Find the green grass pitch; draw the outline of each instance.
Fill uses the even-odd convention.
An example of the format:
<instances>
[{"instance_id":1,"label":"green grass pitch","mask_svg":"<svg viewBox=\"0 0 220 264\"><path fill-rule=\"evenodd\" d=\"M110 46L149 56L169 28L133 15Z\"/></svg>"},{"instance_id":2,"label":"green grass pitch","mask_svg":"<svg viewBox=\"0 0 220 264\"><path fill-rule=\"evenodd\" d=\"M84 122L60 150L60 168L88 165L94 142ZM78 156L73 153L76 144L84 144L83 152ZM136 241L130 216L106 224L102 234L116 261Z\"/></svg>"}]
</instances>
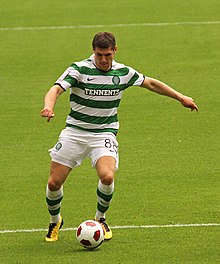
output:
<instances>
[{"instance_id":1,"label":"green grass pitch","mask_svg":"<svg viewBox=\"0 0 220 264\"><path fill-rule=\"evenodd\" d=\"M1 183L0 190L1 197L0 210L0 260L1 264L86 263L126 264L131 263L199 263L220 263L220 177L220 139L219 112L220 84L219 76L220 60L220 4L219 0L190 0L186 1L170 0L103 1L62 1L2 0L0 10L0 72L1 88L0 105L1 135L0 176ZM80 247L75 238L75 231L62 230L58 243L45 243L44 238L49 222L45 201L45 189L48 176L50 159L47 150L55 144L60 131L65 125L65 119L69 109L68 92L60 97L55 108L56 117L48 124L40 115L44 96L53 83L69 64L87 57L91 54L91 41L94 34L99 31L112 31L116 36L118 43L118 52L115 59L133 67L144 74L162 80L181 92L194 98L200 109L199 113L191 112L172 99L160 96L138 87L129 88L124 94L119 110L120 128L118 139L120 146L120 165L116 177L116 187L113 200L108 215L108 221L111 227L122 227L113 229L113 239L96 250L87 251ZM65 222L64 228L75 228L84 220L93 218L95 214L97 177L88 160L81 167L74 170L69 177L65 185L62 212ZM208 223L217 225L201 226ZM150 228L140 228L145 224ZM21 230L21 232L8 232L14 230ZM61 26L74 26L68 29ZM177 227L179 223L186 226ZM154 23L149 26L143 23ZM129 229L124 226L134 227Z\"/></svg>"}]
</instances>

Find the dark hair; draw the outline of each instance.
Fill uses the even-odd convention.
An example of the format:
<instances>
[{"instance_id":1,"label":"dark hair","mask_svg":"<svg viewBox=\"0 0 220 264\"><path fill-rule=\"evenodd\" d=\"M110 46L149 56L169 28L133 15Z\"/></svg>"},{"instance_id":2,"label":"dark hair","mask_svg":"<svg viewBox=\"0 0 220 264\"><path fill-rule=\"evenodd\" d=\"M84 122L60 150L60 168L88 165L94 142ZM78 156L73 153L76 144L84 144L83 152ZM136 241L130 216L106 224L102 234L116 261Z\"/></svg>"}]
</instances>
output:
<instances>
[{"instance_id":1,"label":"dark hair","mask_svg":"<svg viewBox=\"0 0 220 264\"><path fill-rule=\"evenodd\" d=\"M112 33L108 32L98 32L94 37L92 43L93 50L95 50L96 47L105 49L111 47L109 48L115 49L116 45L116 41L114 35Z\"/></svg>"}]
</instances>

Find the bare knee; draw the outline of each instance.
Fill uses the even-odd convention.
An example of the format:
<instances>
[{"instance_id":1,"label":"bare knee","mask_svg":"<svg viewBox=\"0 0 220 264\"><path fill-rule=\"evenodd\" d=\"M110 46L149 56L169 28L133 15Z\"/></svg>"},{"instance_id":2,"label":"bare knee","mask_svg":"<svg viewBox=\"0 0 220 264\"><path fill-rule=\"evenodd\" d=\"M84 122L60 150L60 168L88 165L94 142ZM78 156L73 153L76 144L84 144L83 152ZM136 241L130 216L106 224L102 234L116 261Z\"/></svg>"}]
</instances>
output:
<instances>
[{"instance_id":1,"label":"bare knee","mask_svg":"<svg viewBox=\"0 0 220 264\"><path fill-rule=\"evenodd\" d=\"M108 172L107 172L103 174L99 175L99 177L102 183L106 185L111 185L114 180L114 173L110 171Z\"/></svg>"},{"instance_id":2,"label":"bare knee","mask_svg":"<svg viewBox=\"0 0 220 264\"><path fill-rule=\"evenodd\" d=\"M50 177L48 181L48 187L50 191L55 191L60 189L62 185L62 184L58 179L51 177Z\"/></svg>"}]
</instances>

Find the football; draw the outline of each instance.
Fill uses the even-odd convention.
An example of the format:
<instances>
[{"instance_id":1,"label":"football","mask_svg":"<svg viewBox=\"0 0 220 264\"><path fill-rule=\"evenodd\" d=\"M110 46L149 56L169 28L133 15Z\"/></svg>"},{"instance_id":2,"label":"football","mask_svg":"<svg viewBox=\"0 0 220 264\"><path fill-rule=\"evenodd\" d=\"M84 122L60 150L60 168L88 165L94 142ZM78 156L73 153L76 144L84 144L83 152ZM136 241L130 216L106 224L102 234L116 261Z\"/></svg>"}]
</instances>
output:
<instances>
[{"instance_id":1,"label":"football","mask_svg":"<svg viewBox=\"0 0 220 264\"><path fill-rule=\"evenodd\" d=\"M82 247L89 249L94 249L100 246L104 240L104 232L102 227L100 223L96 221L92 220L86 220L80 224L76 231L76 237Z\"/></svg>"}]
</instances>

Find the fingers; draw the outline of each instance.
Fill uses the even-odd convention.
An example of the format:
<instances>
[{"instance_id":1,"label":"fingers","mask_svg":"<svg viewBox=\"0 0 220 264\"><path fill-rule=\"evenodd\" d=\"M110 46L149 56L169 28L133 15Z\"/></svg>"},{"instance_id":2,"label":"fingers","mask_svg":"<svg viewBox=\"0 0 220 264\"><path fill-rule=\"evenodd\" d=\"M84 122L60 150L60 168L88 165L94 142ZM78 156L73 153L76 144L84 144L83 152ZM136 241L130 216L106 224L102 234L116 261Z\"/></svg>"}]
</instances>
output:
<instances>
[{"instance_id":1,"label":"fingers","mask_svg":"<svg viewBox=\"0 0 220 264\"><path fill-rule=\"evenodd\" d=\"M54 113L52 113L49 117L48 115L47 122L51 121L49 120L54 117Z\"/></svg>"},{"instance_id":2,"label":"fingers","mask_svg":"<svg viewBox=\"0 0 220 264\"><path fill-rule=\"evenodd\" d=\"M191 105L187 106L192 109L190 110L192 111L196 110L198 113L198 108L194 101L193 100L192 98Z\"/></svg>"},{"instance_id":3,"label":"fingers","mask_svg":"<svg viewBox=\"0 0 220 264\"><path fill-rule=\"evenodd\" d=\"M181 102L183 106L191 109L191 111L192 111L196 110L198 113L198 108L193 99L189 97L185 96L184 96L182 101Z\"/></svg>"},{"instance_id":4,"label":"fingers","mask_svg":"<svg viewBox=\"0 0 220 264\"><path fill-rule=\"evenodd\" d=\"M191 111L196 110L198 113L199 110L196 104L194 104L194 105L191 109Z\"/></svg>"},{"instance_id":5,"label":"fingers","mask_svg":"<svg viewBox=\"0 0 220 264\"><path fill-rule=\"evenodd\" d=\"M47 117L47 122L49 122L51 118L53 118L55 115L52 110L48 109L45 109L41 110L41 116L43 117Z\"/></svg>"},{"instance_id":6,"label":"fingers","mask_svg":"<svg viewBox=\"0 0 220 264\"><path fill-rule=\"evenodd\" d=\"M196 104L195 104L193 100L189 103L186 103L184 106L191 109L191 111L192 111L196 110L198 113L198 108Z\"/></svg>"}]
</instances>

